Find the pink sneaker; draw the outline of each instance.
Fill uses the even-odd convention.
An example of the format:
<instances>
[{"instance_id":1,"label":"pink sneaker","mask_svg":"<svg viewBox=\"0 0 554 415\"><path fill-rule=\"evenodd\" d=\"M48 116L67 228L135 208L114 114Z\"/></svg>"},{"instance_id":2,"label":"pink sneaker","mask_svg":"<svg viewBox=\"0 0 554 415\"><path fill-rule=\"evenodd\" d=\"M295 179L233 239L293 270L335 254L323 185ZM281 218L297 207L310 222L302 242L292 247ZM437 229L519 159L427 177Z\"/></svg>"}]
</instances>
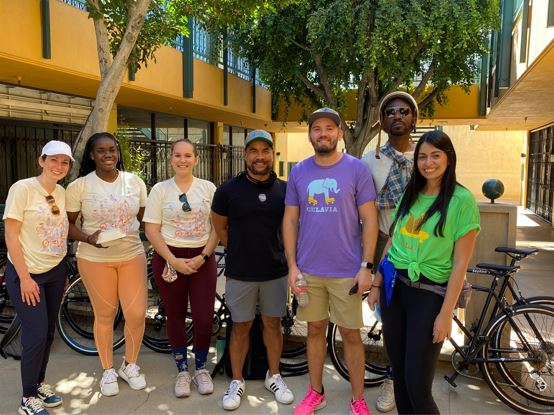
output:
<instances>
[{"instance_id":1,"label":"pink sneaker","mask_svg":"<svg viewBox=\"0 0 554 415\"><path fill-rule=\"evenodd\" d=\"M370 412L364 399L362 397L362 399L351 401L350 406L350 415L371 415L371 412Z\"/></svg>"},{"instance_id":2,"label":"pink sneaker","mask_svg":"<svg viewBox=\"0 0 554 415\"><path fill-rule=\"evenodd\" d=\"M324 393L320 394L310 387L309 388L308 392L304 398L294 409L293 414L296 415L312 415L317 410L324 408L326 405L326 401Z\"/></svg>"}]
</instances>

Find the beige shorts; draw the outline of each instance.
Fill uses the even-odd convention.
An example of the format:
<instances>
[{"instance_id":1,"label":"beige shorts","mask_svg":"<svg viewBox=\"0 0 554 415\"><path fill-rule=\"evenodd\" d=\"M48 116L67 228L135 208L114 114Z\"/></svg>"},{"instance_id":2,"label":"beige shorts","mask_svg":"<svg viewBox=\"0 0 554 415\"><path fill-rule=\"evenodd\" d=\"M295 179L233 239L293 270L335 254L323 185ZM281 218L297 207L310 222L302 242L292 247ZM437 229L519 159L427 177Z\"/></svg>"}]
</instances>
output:
<instances>
[{"instance_id":1,"label":"beige shorts","mask_svg":"<svg viewBox=\"0 0 554 415\"><path fill-rule=\"evenodd\" d=\"M362 303L361 296L357 294L349 295L348 293L353 284L353 278L320 277L309 274L304 274L308 284L309 304L305 307L298 307L297 312L297 318L302 321L312 322L330 319L330 321L339 326L350 329L358 329L363 326L362 309Z\"/></svg>"}]
</instances>

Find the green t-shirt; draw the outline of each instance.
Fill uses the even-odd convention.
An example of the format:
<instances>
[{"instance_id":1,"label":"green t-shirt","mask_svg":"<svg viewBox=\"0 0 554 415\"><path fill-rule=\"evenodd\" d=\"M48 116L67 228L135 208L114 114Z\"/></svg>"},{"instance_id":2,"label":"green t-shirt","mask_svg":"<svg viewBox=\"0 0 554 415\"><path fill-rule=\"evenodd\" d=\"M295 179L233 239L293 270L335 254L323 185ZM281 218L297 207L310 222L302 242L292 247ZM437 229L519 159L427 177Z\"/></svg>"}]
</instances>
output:
<instances>
[{"instance_id":1,"label":"green t-shirt","mask_svg":"<svg viewBox=\"0 0 554 415\"><path fill-rule=\"evenodd\" d=\"M420 230L416 231L417 225L436 198L436 196L426 196L420 194L407 215L396 223L392 239L392 244L388 252L388 258L397 269L407 269L409 278L414 281L418 281L420 274L437 283L444 283L448 281L452 268L455 242L472 230L480 231L480 214L474 197L468 190L461 186L457 185L448 207L443 237L434 235L434 229L439 219L439 212L435 212L423 225Z\"/></svg>"}]
</instances>

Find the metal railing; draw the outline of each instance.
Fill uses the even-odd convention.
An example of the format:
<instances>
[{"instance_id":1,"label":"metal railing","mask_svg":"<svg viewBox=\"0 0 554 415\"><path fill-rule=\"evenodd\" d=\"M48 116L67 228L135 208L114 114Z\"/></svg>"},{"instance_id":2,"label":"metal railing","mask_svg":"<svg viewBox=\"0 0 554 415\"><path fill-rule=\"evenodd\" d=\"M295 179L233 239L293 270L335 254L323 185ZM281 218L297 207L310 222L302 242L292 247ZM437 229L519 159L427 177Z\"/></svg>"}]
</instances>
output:
<instances>
[{"instance_id":1,"label":"metal railing","mask_svg":"<svg viewBox=\"0 0 554 415\"><path fill-rule=\"evenodd\" d=\"M195 176L212 182L217 186L244 170L243 147L208 144L196 144L198 153L198 163L193 171ZM128 144L129 152L132 158L143 161L138 166L139 171L134 171L145 180L148 188L159 182L170 178L173 174L170 162L170 156L172 141L152 140L137 138L128 138Z\"/></svg>"}]
</instances>

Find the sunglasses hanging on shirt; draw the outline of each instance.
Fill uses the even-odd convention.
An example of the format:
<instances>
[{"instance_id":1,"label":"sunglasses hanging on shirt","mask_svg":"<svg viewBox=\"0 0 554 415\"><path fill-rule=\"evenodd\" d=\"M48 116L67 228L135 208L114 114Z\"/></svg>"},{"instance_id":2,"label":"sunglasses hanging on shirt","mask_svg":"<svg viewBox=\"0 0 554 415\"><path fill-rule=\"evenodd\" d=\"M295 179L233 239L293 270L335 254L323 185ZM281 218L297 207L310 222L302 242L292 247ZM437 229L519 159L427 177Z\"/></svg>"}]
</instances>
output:
<instances>
[{"instance_id":1,"label":"sunglasses hanging on shirt","mask_svg":"<svg viewBox=\"0 0 554 415\"><path fill-rule=\"evenodd\" d=\"M185 212L189 212L191 211L191 207L189 203L187 198L186 193L182 193L179 197L179 200L182 204L182 210Z\"/></svg>"},{"instance_id":2,"label":"sunglasses hanging on shirt","mask_svg":"<svg viewBox=\"0 0 554 415\"><path fill-rule=\"evenodd\" d=\"M51 211L51 213L55 215L59 215L60 214L60 210L56 203L56 202L53 196L51 195L46 195L45 198L47 202L50 207Z\"/></svg>"}]
</instances>

